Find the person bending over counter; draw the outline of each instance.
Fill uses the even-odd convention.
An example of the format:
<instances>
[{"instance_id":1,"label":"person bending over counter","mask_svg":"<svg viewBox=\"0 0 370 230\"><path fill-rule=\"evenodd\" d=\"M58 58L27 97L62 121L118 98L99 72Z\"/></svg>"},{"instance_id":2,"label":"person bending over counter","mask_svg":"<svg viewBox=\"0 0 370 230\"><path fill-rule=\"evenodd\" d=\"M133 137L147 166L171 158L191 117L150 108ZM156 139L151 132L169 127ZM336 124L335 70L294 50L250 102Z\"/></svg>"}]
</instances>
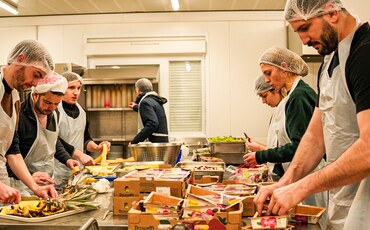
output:
<instances>
[{"instance_id":1,"label":"person bending over counter","mask_svg":"<svg viewBox=\"0 0 370 230\"><path fill-rule=\"evenodd\" d=\"M20 101L18 91L22 91L32 86L36 86L39 80L52 73L54 69L54 64L52 58L46 48L40 43L34 40L23 40L16 45L10 53L7 59L7 65L1 68L0 99L1 99L0 116L0 200L4 203L16 203L20 202L21 198L19 191L13 188L9 187L10 183L6 165L9 165L16 175L37 195L44 198L50 196L54 198L58 195L53 186L40 186L35 182L30 174L19 150L19 146L13 144L18 135L17 128L18 124ZM16 154L9 154L9 152L16 152Z\"/></svg>"},{"instance_id":2,"label":"person bending over counter","mask_svg":"<svg viewBox=\"0 0 370 230\"><path fill-rule=\"evenodd\" d=\"M19 148L27 167L37 184L54 184L55 182L52 178L54 174L54 157L67 165L71 169L79 165L79 162L71 158L74 148L59 138L59 129L58 124L59 116L56 109L64 94L68 85L67 80L56 73L39 81L36 87L32 87L32 92L28 94L26 99L22 102L20 110L20 115L18 131L18 138ZM10 170L9 174L13 176L12 181L12 186L18 188L22 193L27 194L27 189L22 182L18 180ZM64 148L68 148L69 152Z\"/></svg>"}]
</instances>

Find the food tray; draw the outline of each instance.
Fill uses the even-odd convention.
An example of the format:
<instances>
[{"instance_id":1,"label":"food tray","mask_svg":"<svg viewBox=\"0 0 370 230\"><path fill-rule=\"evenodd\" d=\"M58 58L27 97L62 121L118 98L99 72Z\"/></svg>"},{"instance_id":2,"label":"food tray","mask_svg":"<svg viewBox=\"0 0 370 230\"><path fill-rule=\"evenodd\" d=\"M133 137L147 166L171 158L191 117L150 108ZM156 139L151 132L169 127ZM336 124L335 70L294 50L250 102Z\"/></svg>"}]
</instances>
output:
<instances>
[{"instance_id":1,"label":"food tray","mask_svg":"<svg viewBox=\"0 0 370 230\"><path fill-rule=\"evenodd\" d=\"M212 154L221 153L244 153L245 151L245 140L244 142L240 141L241 142L209 142L209 147L211 151Z\"/></svg>"},{"instance_id":2,"label":"food tray","mask_svg":"<svg viewBox=\"0 0 370 230\"><path fill-rule=\"evenodd\" d=\"M193 175L195 180L201 180L203 176L217 176L218 178L218 182L222 182L224 173L225 171L225 163L223 162L180 162L175 165L176 168L180 168L184 170L186 170L193 171ZM210 169L206 169L207 166ZM214 168L216 169L211 169Z\"/></svg>"},{"instance_id":3,"label":"food tray","mask_svg":"<svg viewBox=\"0 0 370 230\"><path fill-rule=\"evenodd\" d=\"M305 205L297 205L293 210L290 215L290 221L295 222L306 223L313 224L317 224L320 219L322 215L325 211L326 209L322 207L313 206Z\"/></svg>"},{"instance_id":4,"label":"food tray","mask_svg":"<svg viewBox=\"0 0 370 230\"><path fill-rule=\"evenodd\" d=\"M116 173L117 177L121 177L134 170L143 170L151 168L156 168L154 167L158 165L162 165L166 162L162 161L150 161L146 162L125 162L121 163L114 168L112 172Z\"/></svg>"},{"instance_id":5,"label":"food tray","mask_svg":"<svg viewBox=\"0 0 370 230\"><path fill-rule=\"evenodd\" d=\"M32 218L19 216L9 215L0 214L0 219L4 219L18 221L26 222L31 223L35 223L52 220L80 213L92 210L94 210L95 209L85 208L80 208L82 209L71 210L64 212L48 216L42 217L34 217Z\"/></svg>"}]
</instances>

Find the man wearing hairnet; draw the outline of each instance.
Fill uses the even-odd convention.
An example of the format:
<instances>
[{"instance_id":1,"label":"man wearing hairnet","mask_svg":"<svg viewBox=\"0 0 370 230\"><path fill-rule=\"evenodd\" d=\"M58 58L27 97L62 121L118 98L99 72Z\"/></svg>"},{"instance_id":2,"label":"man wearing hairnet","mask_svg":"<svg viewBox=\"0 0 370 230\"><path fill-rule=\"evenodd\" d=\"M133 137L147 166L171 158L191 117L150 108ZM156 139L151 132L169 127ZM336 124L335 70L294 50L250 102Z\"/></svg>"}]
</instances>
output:
<instances>
[{"instance_id":1,"label":"man wearing hairnet","mask_svg":"<svg viewBox=\"0 0 370 230\"><path fill-rule=\"evenodd\" d=\"M18 203L21 197L18 191L9 186L9 179L6 167L7 159L10 166L21 180L39 196L46 198L49 194L53 197L57 196L55 189L51 186L38 186L34 181L29 173L21 155L17 154L13 156L14 161L9 161L7 151L12 149L11 145L13 138L17 136L16 126L17 126L20 102L18 92L36 85L38 81L48 75L53 71L54 67L53 61L49 53L43 45L34 40L24 40L17 44L10 53L7 60L8 64L1 68L1 72L0 97L1 101L0 114L0 200L4 203Z\"/></svg>"},{"instance_id":2,"label":"man wearing hairnet","mask_svg":"<svg viewBox=\"0 0 370 230\"><path fill-rule=\"evenodd\" d=\"M325 55L318 77L319 99L313 117L288 170L278 184L262 189L255 198L259 213L262 211L262 204L267 197L271 196L268 212L282 214L287 212L308 195L329 189L328 216L328 229L369 229L370 221L368 215L370 211L370 121L370 27L368 23L361 23L359 19L348 11L340 0L321 0L317 1L305 0L288 0L285 9L285 18L298 34L305 45L313 46L321 55ZM315 173L309 174L322 158L326 152L328 165ZM307 155L311 156L308 161Z\"/></svg>"},{"instance_id":3,"label":"man wearing hairnet","mask_svg":"<svg viewBox=\"0 0 370 230\"><path fill-rule=\"evenodd\" d=\"M92 157L83 153L84 149L90 152L101 152L103 147L103 143L107 144L109 152L110 146L110 142L106 141L103 141L98 144L94 142L89 132L89 123L86 117L86 113L78 102L83 82L81 77L77 73L69 72L65 72L61 75L68 80L68 87L62 99L62 102L58 105L58 109L61 115L59 125L60 131L59 136L65 141L74 146L76 150L73 154L72 157L80 161L84 165L93 165L94 161ZM68 178L70 169L58 161L56 161L55 175L55 179L58 184Z\"/></svg>"},{"instance_id":4,"label":"man wearing hairnet","mask_svg":"<svg viewBox=\"0 0 370 230\"><path fill-rule=\"evenodd\" d=\"M71 168L79 165L78 161L71 159L71 153L75 149L58 138L59 132L58 122L59 120L59 114L55 111L63 96L68 86L67 80L59 74L55 73L53 75L46 77L38 82L37 86L32 88L32 92L28 94L26 99L21 105L18 132L18 137L19 149L30 172L37 184L54 184L53 176L54 170L54 157ZM27 190L23 183L15 177L11 181L13 186L19 189L26 194ZM9 152L9 163L12 157L15 152ZM69 149L67 153L65 146ZM9 175L13 176L11 170Z\"/></svg>"},{"instance_id":5,"label":"man wearing hairnet","mask_svg":"<svg viewBox=\"0 0 370 230\"><path fill-rule=\"evenodd\" d=\"M143 78L137 80L135 84L135 90L138 95L135 102L129 102L128 106L138 113L138 125L139 131L130 144L136 144L145 141L147 138L150 142L157 143L161 143L168 142L168 137L167 120L163 104L167 103L167 99L159 96L153 89L152 84L149 79Z\"/></svg>"}]
</instances>

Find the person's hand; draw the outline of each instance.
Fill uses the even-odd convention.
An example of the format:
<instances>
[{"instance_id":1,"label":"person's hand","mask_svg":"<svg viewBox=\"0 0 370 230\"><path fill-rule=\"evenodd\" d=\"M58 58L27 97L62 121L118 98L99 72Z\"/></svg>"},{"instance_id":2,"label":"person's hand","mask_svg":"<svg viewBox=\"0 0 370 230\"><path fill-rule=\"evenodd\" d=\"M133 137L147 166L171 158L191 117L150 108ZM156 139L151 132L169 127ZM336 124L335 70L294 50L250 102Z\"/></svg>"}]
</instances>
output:
<instances>
[{"instance_id":1,"label":"person's hand","mask_svg":"<svg viewBox=\"0 0 370 230\"><path fill-rule=\"evenodd\" d=\"M252 138L248 138L245 143L246 150L247 149L251 151L254 152L261 150L262 150L260 144L259 144L251 139Z\"/></svg>"},{"instance_id":2,"label":"person's hand","mask_svg":"<svg viewBox=\"0 0 370 230\"><path fill-rule=\"evenodd\" d=\"M129 108L133 109L136 104L135 102L129 102L128 105Z\"/></svg>"},{"instance_id":3,"label":"person's hand","mask_svg":"<svg viewBox=\"0 0 370 230\"><path fill-rule=\"evenodd\" d=\"M253 201L255 204L257 208L258 213L261 215L263 210L264 205L266 202L266 201L270 200L271 197L274 191L279 188L283 186L284 185L280 182L278 182L271 185L263 186L260 187L258 192Z\"/></svg>"},{"instance_id":4,"label":"person's hand","mask_svg":"<svg viewBox=\"0 0 370 230\"><path fill-rule=\"evenodd\" d=\"M270 202L268 206L267 215L273 214L278 215L284 215L288 214L290 210L302 201L306 196L302 191L301 187L297 183L293 183L286 186L281 187L274 190L271 196Z\"/></svg>"},{"instance_id":5,"label":"person's hand","mask_svg":"<svg viewBox=\"0 0 370 230\"><path fill-rule=\"evenodd\" d=\"M57 198L58 196L58 194L53 185L47 185L45 186L37 186L33 191L36 195L42 198L49 198L47 197Z\"/></svg>"},{"instance_id":6,"label":"person's hand","mask_svg":"<svg viewBox=\"0 0 370 230\"><path fill-rule=\"evenodd\" d=\"M46 185L47 184L56 184L56 182L50 177L48 173L44 172L36 172L32 174L32 176L35 182L38 184Z\"/></svg>"},{"instance_id":7,"label":"person's hand","mask_svg":"<svg viewBox=\"0 0 370 230\"><path fill-rule=\"evenodd\" d=\"M21 196L19 191L6 185L1 182L0 183L0 201L5 204L8 203L12 204L13 203L19 203L21 200Z\"/></svg>"},{"instance_id":8,"label":"person's hand","mask_svg":"<svg viewBox=\"0 0 370 230\"><path fill-rule=\"evenodd\" d=\"M111 143L107 141L102 141L97 147L97 151L101 152L103 148L103 144L106 144L108 148L108 153L110 151Z\"/></svg>"},{"instance_id":9,"label":"person's hand","mask_svg":"<svg viewBox=\"0 0 370 230\"><path fill-rule=\"evenodd\" d=\"M250 165L252 166L257 165L256 159L256 155L255 157L256 153L255 152L251 152L246 154L243 156L244 163L245 162Z\"/></svg>"},{"instance_id":10,"label":"person's hand","mask_svg":"<svg viewBox=\"0 0 370 230\"><path fill-rule=\"evenodd\" d=\"M76 149L75 150L73 154L73 157L79 161L85 166L93 165L95 164L94 159L90 156Z\"/></svg>"},{"instance_id":11,"label":"person's hand","mask_svg":"<svg viewBox=\"0 0 370 230\"><path fill-rule=\"evenodd\" d=\"M67 168L68 166L71 170L72 169L77 166L80 166L80 164L77 160L71 159L70 159L66 161Z\"/></svg>"}]
</instances>

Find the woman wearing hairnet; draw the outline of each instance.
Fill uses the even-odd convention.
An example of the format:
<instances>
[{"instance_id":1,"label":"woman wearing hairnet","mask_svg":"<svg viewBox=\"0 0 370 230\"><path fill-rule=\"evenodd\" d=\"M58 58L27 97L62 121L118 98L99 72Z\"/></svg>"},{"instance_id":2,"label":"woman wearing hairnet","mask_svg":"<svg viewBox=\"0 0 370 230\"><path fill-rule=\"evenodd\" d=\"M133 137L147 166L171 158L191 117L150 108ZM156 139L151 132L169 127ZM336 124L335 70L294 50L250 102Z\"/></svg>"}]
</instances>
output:
<instances>
[{"instance_id":1,"label":"woman wearing hairnet","mask_svg":"<svg viewBox=\"0 0 370 230\"><path fill-rule=\"evenodd\" d=\"M258 96L260 96L262 103L266 104L274 108L279 106L280 101L284 98L280 91L275 90L270 84L265 82L265 76L261 75L255 82L255 91ZM252 139L248 139L245 144L247 149L256 153L252 154L246 154L247 159L249 164L257 164L255 155L256 156L262 153L262 150L266 150L269 148L275 147L277 146L273 143L275 138L273 138L273 131L276 124L273 123L275 115L279 111L276 108L270 120L268 135L267 140L267 145L263 145L254 141ZM273 177L274 181L279 179L283 171L281 164L269 163L270 162L280 162L279 160L269 159L268 158L267 163L269 167L269 174ZM279 172L273 172L278 170L280 168Z\"/></svg>"},{"instance_id":2,"label":"woman wearing hairnet","mask_svg":"<svg viewBox=\"0 0 370 230\"><path fill-rule=\"evenodd\" d=\"M250 153L244 155L244 159L247 163L254 164L258 164L270 162L275 163L284 163L280 169L281 171L275 169L278 175L282 176L284 172L289 166L288 162L292 161L298 145L307 128L313 113L316 103L316 99L317 95L312 88L300 78L308 74L308 66L300 56L285 48L281 47L272 47L263 53L260 59L260 67L264 75L266 80L275 90L279 90L284 97L279 104L274 113L269 130L268 141L269 149ZM316 195L308 198L304 202L305 204L326 207L326 199L323 194L314 194ZM324 165L323 159L320 166Z\"/></svg>"}]
</instances>

